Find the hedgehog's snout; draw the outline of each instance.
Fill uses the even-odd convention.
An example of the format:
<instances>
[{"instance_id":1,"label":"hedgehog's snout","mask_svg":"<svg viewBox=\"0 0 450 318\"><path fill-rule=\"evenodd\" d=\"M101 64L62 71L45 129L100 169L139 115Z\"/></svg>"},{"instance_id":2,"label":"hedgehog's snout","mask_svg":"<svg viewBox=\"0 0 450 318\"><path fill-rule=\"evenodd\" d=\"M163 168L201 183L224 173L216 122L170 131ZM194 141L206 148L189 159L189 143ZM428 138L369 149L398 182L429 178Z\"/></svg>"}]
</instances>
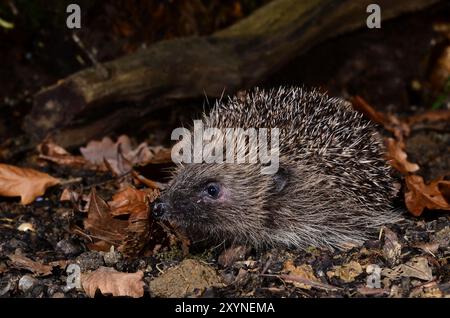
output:
<instances>
[{"instance_id":1,"label":"hedgehog's snout","mask_svg":"<svg viewBox=\"0 0 450 318\"><path fill-rule=\"evenodd\" d=\"M170 208L168 204L159 199L158 199L156 200L155 200L152 206L152 213L153 217L157 219L162 217L168 214Z\"/></svg>"}]
</instances>

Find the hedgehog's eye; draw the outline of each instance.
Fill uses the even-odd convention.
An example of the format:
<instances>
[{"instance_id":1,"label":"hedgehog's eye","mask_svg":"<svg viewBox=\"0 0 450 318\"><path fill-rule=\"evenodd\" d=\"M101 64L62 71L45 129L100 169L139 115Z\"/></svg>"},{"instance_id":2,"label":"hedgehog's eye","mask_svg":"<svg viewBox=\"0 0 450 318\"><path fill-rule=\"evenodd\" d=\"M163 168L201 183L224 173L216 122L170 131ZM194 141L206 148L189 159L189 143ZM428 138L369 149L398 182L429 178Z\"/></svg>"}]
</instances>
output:
<instances>
[{"instance_id":1,"label":"hedgehog's eye","mask_svg":"<svg viewBox=\"0 0 450 318\"><path fill-rule=\"evenodd\" d=\"M219 195L220 191L220 187L218 184L214 183L211 183L206 186L205 190L209 197L216 199Z\"/></svg>"}]
</instances>

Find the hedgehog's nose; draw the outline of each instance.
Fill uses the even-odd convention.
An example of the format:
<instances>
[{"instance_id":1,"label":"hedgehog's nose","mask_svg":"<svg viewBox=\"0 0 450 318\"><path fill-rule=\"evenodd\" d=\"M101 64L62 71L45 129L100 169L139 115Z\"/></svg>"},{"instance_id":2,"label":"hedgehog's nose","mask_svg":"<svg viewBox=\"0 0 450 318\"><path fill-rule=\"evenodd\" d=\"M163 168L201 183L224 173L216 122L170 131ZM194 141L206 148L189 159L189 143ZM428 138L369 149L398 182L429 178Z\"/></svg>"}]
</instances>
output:
<instances>
[{"instance_id":1,"label":"hedgehog's nose","mask_svg":"<svg viewBox=\"0 0 450 318\"><path fill-rule=\"evenodd\" d=\"M154 203L152 209L152 213L154 218L159 218L166 214L168 210L168 205L160 200L161 199L157 199Z\"/></svg>"}]
</instances>

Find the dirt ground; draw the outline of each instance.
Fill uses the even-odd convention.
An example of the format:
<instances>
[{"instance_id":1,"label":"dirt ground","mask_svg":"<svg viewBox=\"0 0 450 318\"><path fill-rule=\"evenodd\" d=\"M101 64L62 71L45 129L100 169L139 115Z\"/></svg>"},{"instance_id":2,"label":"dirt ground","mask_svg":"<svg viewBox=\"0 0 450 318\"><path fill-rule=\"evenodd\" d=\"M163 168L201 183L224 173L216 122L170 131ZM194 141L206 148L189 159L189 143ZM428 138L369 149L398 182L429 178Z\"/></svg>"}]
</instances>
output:
<instances>
[{"instance_id":1,"label":"dirt ground","mask_svg":"<svg viewBox=\"0 0 450 318\"><path fill-rule=\"evenodd\" d=\"M152 235L165 240L140 249L140 254L126 253L120 240L114 249L93 247L94 237L86 234L87 202L93 202L92 188L102 200L113 202L123 180L110 172L85 166L63 165L39 158L43 151L27 147L27 139L21 128L22 119L30 109L33 95L37 90L84 67L75 56L81 54L67 34L61 34L50 22L41 26L38 20L36 30L20 24L11 32L0 32L0 58L9 65L0 68L0 162L35 169L69 182L51 187L30 204L22 205L17 198L0 197L0 297L27 297L82 298L101 294L96 285L106 294L116 294L118 288L95 281L93 291L86 287L91 282L85 275L82 288L69 288L68 283L68 265L75 264L87 275L105 267L124 273L138 273L138 287L134 287L135 278L126 278L129 291L118 296L172 297L450 297L450 215L447 211L426 209L418 218L408 212L404 200L405 184L400 173L399 180L403 185L395 206L405 220L383 229L362 246L355 246L343 251L320 250L312 247L305 251L286 249L255 250L247 247L194 242L187 253L182 239L160 230ZM285 84L319 86L334 95L349 98L359 95L377 111L403 119L433 110L449 110L450 95L433 76L445 49L450 47L450 39L438 32L433 26L443 21L449 25L450 8L448 4L398 18L383 25L382 30L372 33L362 29L319 45L278 71L260 85L267 87ZM223 7L223 21L219 23L208 22L185 29L173 27L167 34L160 30L144 39L135 33L129 37L125 31L136 26L123 26L117 5L109 10L117 29L115 35L100 21L89 23L90 32L79 33L87 47L97 47L100 62L134 51L141 42L149 44L164 38L212 32L246 15L253 7L245 4L239 13L232 5ZM450 178L450 121L439 120L431 123L422 122L412 128L404 143L408 160L421 166L418 174L427 181ZM144 142L153 147L168 146L171 129L188 122L203 111L204 101L191 101L173 108L149 115L141 125L126 125L110 137L114 140L123 133L129 136L134 144ZM135 168L142 177L158 182L167 182L166 165L151 164ZM78 199L60 200L64 190L77 195ZM80 156L80 149L68 149L73 156ZM95 16L99 6L94 4L89 14ZM380 132L386 137L391 133L380 126ZM168 21L177 12L166 11ZM136 187L141 190L149 186L141 184ZM450 193L443 193L448 200Z\"/></svg>"}]
</instances>

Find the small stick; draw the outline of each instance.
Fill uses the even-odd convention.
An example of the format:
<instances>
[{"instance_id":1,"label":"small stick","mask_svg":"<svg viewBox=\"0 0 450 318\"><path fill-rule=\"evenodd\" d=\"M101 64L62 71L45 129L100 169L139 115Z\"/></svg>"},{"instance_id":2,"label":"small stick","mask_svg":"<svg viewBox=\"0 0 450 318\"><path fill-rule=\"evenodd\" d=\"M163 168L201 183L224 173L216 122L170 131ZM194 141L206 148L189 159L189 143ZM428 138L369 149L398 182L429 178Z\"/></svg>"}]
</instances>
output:
<instances>
[{"instance_id":1,"label":"small stick","mask_svg":"<svg viewBox=\"0 0 450 318\"><path fill-rule=\"evenodd\" d=\"M79 37L74 33L72 33L72 38L74 41L79 47L88 57L99 73L104 79L108 79L110 74L106 67L104 66L100 63L98 61L95 57L85 46Z\"/></svg>"}]
</instances>

